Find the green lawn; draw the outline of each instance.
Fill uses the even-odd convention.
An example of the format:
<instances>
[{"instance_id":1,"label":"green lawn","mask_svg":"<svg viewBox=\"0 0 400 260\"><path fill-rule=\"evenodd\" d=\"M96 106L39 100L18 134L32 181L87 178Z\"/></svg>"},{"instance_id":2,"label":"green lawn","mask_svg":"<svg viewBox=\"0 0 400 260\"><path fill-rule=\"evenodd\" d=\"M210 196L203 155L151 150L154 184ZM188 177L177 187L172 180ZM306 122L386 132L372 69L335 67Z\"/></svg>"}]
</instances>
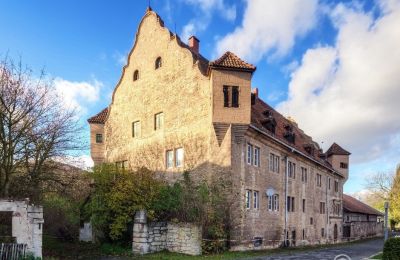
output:
<instances>
[{"instance_id":1,"label":"green lawn","mask_svg":"<svg viewBox=\"0 0 400 260\"><path fill-rule=\"evenodd\" d=\"M382 259L383 253L381 252L371 257L370 259Z\"/></svg>"}]
</instances>

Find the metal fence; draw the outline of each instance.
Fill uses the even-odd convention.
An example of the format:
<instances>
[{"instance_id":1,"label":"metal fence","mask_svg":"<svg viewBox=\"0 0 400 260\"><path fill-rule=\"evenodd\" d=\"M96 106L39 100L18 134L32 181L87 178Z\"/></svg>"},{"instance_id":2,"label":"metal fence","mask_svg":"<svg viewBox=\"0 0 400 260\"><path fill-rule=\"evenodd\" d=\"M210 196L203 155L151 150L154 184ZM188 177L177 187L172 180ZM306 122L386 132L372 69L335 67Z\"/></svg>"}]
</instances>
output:
<instances>
[{"instance_id":1,"label":"metal fence","mask_svg":"<svg viewBox=\"0 0 400 260\"><path fill-rule=\"evenodd\" d=\"M1 243L0 246L0 260L19 260L24 258L25 256L27 244L7 243Z\"/></svg>"}]
</instances>

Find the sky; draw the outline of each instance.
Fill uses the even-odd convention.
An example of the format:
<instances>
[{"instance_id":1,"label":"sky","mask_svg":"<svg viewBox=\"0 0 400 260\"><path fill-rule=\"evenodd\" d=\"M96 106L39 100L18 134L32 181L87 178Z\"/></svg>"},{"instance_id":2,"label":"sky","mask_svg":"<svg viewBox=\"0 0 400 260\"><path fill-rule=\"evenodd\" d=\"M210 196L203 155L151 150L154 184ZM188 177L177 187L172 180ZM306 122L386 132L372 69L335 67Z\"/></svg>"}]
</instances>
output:
<instances>
[{"instance_id":1,"label":"sky","mask_svg":"<svg viewBox=\"0 0 400 260\"><path fill-rule=\"evenodd\" d=\"M151 6L162 18L169 29L178 34L185 42L191 34L200 39L200 53L211 61L229 49L243 59L257 66L251 85L259 88L260 97L283 114L294 118L300 127L326 150L335 141L351 153L349 178L343 190L348 193L364 191L367 177L378 171L394 171L400 159L400 0L331 1L325 0L289 0L283 1L263 0L151 0ZM129 52L133 45L136 31L148 5L148 0L81 1L77 0L60 1L46 0L34 1L0 0L0 57L8 56L16 60L20 59L36 73L44 69L49 77L54 79L54 88L63 98L64 106L76 108L89 138L86 119L100 111L110 103L112 92L120 77ZM89 149L82 153L82 159L89 160Z\"/></svg>"}]
</instances>

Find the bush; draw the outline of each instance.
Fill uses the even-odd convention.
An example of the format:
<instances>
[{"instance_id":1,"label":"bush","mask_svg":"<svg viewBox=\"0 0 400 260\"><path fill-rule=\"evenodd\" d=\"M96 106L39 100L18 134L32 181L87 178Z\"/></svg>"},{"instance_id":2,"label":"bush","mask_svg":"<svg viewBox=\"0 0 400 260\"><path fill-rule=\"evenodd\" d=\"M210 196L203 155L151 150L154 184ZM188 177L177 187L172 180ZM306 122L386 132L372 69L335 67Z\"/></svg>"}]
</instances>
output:
<instances>
[{"instance_id":1,"label":"bush","mask_svg":"<svg viewBox=\"0 0 400 260\"><path fill-rule=\"evenodd\" d=\"M385 242L384 246L382 259L387 260L400 260L400 238L390 238Z\"/></svg>"}]
</instances>

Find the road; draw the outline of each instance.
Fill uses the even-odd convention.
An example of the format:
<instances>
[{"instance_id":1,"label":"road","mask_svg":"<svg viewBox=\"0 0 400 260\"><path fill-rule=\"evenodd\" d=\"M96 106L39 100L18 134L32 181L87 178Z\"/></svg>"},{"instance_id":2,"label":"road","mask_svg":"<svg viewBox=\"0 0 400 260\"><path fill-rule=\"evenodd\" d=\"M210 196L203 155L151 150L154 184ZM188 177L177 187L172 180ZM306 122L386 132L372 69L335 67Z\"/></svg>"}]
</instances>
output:
<instances>
[{"instance_id":1,"label":"road","mask_svg":"<svg viewBox=\"0 0 400 260\"><path fill-rule=\"evenodd\" d=\"M365 241L348 244L343 244L333 247L328 248L311 250L307 251L295 251L292 253L280 253L272 255L264 256L260 256L252 258L246 258L253 260L280 260L284 259L295 260L334 260L337 255L344 254L351 258L337 258L337 260L358 260L365 259L374 254L382 251L383 247L383 239L374 239Z\"/></svg>"}]
</instances>

